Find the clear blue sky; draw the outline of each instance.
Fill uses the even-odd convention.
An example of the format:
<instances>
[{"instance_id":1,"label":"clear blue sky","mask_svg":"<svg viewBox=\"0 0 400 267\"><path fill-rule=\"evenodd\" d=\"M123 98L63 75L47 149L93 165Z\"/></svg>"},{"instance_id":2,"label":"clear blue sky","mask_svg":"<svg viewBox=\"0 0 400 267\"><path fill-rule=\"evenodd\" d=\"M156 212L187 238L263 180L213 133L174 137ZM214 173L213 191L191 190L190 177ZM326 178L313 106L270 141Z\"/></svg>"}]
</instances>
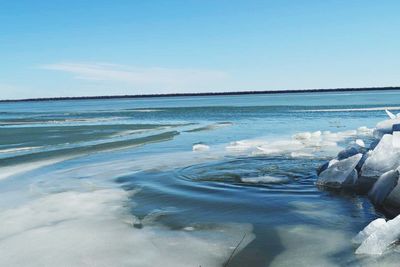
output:
<instances>
[{"instance_id":1,"label":"clear blue sky","mask_svg":"<svg viewBox=\"0 0 400 267\"><path fill-rule=\"evenodd\" d=\"M11 98L156 93L286 89L387 86L400 86L400 1L304 0L257 1L243 0L180 0L80 1L68 0L12 1L0 0L0 99Z\"/></svg>"}]
</instances>

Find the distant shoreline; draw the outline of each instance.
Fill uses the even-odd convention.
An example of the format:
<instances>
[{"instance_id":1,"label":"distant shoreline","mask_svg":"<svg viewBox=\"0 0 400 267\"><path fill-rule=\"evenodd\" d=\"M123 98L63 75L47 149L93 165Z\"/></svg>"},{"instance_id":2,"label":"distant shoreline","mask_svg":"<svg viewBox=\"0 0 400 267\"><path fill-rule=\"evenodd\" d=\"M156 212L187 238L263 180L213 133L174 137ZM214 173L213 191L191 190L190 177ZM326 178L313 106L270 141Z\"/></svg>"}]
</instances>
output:
<instances>
[{"instance_id":1,"label":"distant shoreline","mask_svg":"<svg viewBox=\"0 0 400 267\"><path fill-rule=\"evenodd\" d=\"M37 98L15 99L10 99L0 100L0 102L20 102L53 101L76 100L85 100L108 99L115 99L144 98L167 97L195 96L213 96L236 95L268 94L303 93L318 93L337 92L341 92L368 91L373 91L380 90L385 91L396 90L400 90L400 87L367 87L365 88L344 88L322 89L304 89L282 90L249 91L223 92L190 93L180 93L158 94L127 95L96 96L87 96L65 97L51 97Z\"/></svg>"}]
</instances>

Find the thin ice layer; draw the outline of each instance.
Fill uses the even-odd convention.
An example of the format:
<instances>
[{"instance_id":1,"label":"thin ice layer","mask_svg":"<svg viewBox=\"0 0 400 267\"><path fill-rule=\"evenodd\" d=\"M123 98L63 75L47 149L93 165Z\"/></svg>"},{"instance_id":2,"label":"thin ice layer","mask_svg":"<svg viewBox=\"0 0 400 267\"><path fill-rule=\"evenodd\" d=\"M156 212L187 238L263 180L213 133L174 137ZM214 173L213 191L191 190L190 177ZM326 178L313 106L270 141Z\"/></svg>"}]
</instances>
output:
<instances>
[{"instance_id":1,"label":"thin ice layer","mask_svg":"<svg viewBox=\"0 0 400 267\"><path fill-rule=\"evenodd\" d=\"M0 231L0 257L2 266L138 266L142 267L151 266L221 266L233 251L233 247L245 236L240 249L244 247L254 238L251 226L244 224L230 224L203 229L194 226L191 232L183 230L170 230L160 226L146 225L144 220L142 230L133 227L140 220L125 211L124 205L130 193L119 189L103 189L89 192L67 192L45 195L38 199L18 207L0 212L0 220L2 224Z\"/></svg>"}]
</instances>

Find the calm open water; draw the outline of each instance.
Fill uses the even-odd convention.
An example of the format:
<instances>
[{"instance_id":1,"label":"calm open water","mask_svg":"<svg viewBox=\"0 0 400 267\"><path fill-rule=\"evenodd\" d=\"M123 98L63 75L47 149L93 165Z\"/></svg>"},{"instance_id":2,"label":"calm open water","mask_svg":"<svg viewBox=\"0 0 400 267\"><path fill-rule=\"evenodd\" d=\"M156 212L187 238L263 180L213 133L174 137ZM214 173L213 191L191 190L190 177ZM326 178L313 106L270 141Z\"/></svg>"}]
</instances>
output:
<instances>
[{"instance_id":1,"label":"calm open water","mask_svg":"<svg viewBox=\"0 0 400 267\"><path fill-rule=\"evenodd\" d=\"M329 191L315 187L316 168L353 140L362 139L368 144L371 140L370 129L387 116L383 110L387 107L400 111L400 91L370 92L311 93L260 95L93 100L0 103L0 266L286 266L395 266L399 259L396 254L375 258L354 255L355 247L350 240L373 219L382 216L364 196Z\"/></svg>"}]
</instances>

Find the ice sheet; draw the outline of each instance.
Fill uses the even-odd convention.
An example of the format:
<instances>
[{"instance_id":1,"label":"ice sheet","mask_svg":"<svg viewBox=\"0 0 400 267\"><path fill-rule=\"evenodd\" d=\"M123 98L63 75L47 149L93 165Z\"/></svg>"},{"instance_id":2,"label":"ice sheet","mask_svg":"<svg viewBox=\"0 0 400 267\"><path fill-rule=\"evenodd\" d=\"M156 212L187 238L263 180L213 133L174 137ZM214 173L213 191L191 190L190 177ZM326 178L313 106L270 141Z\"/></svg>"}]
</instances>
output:
<instances>
[{"instance_id":1,"label":"ice sheet","mask_svg":"<svg viewBox=\"0 0 400 267\"><path fill-rule=\"evenodd\" d=\"M139 219L128 213L124 206L130 193L119 189L105 189L88 192L65 192L47 195L19 207L0 212L0 220L2 224L0 231L0 257L2 266L136 266L140 267L153 266L221 266L233 251L234 247L245 234L246 237L239 250L246 246L254 237L251 225L241 224L226 224L205 230L195 228L191 231L172 230L158 226L148 225L144 222L143 228L137 229L133 227Z\"/></svg>"}]
</instances>

